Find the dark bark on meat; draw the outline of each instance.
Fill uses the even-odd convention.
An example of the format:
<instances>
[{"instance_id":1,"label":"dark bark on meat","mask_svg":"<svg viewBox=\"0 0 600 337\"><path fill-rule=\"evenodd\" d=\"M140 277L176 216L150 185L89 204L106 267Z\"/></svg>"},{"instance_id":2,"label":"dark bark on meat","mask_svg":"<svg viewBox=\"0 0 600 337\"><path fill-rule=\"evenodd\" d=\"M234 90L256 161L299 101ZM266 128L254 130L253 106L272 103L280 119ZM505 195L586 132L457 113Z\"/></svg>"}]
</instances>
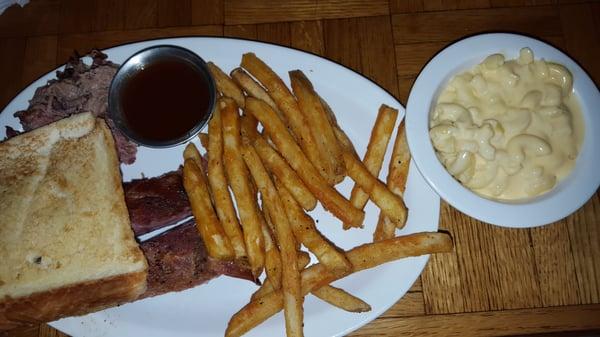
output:
<instances>
[{"instance_id":1,"label":"dark bark on meat","mask_svg":"<svg viewBox=\"0 0 600 337\"><path fill-rule=\"evenodd\" d=\"M20 132L9 126L5 126L6 130L6 135L4 140L10 139L11 138L15 136L20 134L22 132Z\"/></svg>"},{"instance_id":2,"label":"dark bark on meat","mask_svg":"<svg viewBox=\"0 0 600 337\"><path fill-rule=\"evenodd\" d=\"M207 253L204 245L197 232L194 221L190 221L148 241L143 242L140 246L146 257L149 265L147 290L140 298L150 297L174 291L181 291L205 283L214 278L223 275L254 281L249 267L244 262L221 261L210 258Z\"/></svg>"},{"instance_id":3,"label":"dark bark on meat","mask_svg":"<svg viewBox=\"0 0 600 337\"><path fill-rule=\"evenodd\" d=\"M133 180L124 184L125 199L129 212L132 228L136 236L138 236L180 221L192 215L188 198L183 186L181 170L166 173L158 177Z\"/></svg>"},{"instance_id":4,"label":"dark bark on meat","mask_svg":"<svg viewBox=\"0 0 600 337\"><path fill-rule=\"evenodd\" d=\"M108 126L111 131L117 149L120 162L124 163L129 165L134 163L136 159L137 149L137 145L131 141L121 132L110 118L105 118Z\"/></svg>"},{"instance_id":5,"label":"dark bark on meat","mask_svg":"<svg viewBox=\"0 0 600 337\"><path fill-rule=\"evenodd\" d=\"M91 66L85 65L77 54L71 57L64 71L57 71L57 80L51 80L44 86L37 88L27 110L19 111L14 114L20 121L25 131L31 130L75 114L85 112L90 112L95 116L107 119L108 95L108 88L119 66L107 60L107 56L99 51L94 50L89 54L93 60ZM137 150L137 146L126 138L114 125L111 121L107 122L113 134L118 151L120 162L130 164L134 162Z\"/></svg>"}]
</instances>

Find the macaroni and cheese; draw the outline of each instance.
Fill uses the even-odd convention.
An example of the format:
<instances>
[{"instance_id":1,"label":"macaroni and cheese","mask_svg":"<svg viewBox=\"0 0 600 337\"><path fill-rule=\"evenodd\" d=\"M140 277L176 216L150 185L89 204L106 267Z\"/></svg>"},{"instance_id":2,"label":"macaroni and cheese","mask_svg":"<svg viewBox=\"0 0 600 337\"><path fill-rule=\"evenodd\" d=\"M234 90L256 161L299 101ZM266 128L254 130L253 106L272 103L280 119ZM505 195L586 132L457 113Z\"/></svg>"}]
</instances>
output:
<instances>
[{"instance_id":1,"label":"macaroni and cheese","mask_svg":"<svg viewBox=\"0 0 600 337\"><path fill-rule=\"evenodd\" d=\"M522 48L518 59L506 60L502 54L493 54L470 70L455 76L442 90L430 116L430 137L439 160L454 177L471 190L485 197L502 200L515 200L539 195L551 189L572 170L583 138L583 124L577 101L572 92L572 75L563 65L535 59L532 49Z\"/></svg>"}]
</instances>

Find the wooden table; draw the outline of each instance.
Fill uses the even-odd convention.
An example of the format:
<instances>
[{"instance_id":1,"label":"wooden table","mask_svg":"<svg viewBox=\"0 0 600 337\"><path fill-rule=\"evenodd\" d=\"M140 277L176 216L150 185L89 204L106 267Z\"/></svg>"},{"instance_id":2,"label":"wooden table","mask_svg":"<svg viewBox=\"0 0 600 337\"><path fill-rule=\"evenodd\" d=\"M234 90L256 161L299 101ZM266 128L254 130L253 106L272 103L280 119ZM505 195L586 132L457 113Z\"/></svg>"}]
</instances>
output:
<instances>
[{"instance_id":1,"label":"wooden table","mask_svg":"<svg viewBox=\"0 0 600 337\"><path fill-rule=\"evenodd\" d=\"M466 35L487 31L509 31L529 34L550 42L566 51L580 62L596 82L600 84L600 2L541 0L435 0L372 0L290 0L286 1L214 0L87 0L33 0L25 8L11 7L0 18L0 107L4 106L17 93L40 75L65 62L75 49L83 53L94 47L103 48L123 43L153 38L189 35L232 36L267 41L310 51L334 60L368 76L405 102L414 79L427 60L449 43ZM456 246L453 253L432 257L420 279L404 297L383 315L353 334L357 336L397 335L492 336L539 334L598 335L600 329L600 195L596 193L584 207L566 219L541 228L529 229L503 229L479 222L442 203L440 227L449 231L454 238ZM8 331L5 336L65 336L46 325Z\"/></svg>"}]
</instances>

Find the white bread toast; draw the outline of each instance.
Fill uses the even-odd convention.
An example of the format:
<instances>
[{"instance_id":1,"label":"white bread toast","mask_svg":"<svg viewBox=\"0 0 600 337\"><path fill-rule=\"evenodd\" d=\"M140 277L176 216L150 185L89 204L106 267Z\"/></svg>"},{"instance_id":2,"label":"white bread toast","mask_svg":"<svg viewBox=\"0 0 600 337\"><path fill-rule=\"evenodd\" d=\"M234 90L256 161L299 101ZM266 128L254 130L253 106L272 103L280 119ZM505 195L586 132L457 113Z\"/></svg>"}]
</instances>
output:
<instances>
[{"instance_id":1,"label":"white bread toast","mask_svg":"<svg viewBox=\"0 0 600 337\"><path fill-rule=\"evenodd\" d=\"M84 112L56 122L0 143L0 329L6 329L25 323L45 322L72 315L80 315L136 299L146 288L147 266L146 260L134 238L124 197L118 159L112 136L104 121Z\"/></svg>"}]
</instances>

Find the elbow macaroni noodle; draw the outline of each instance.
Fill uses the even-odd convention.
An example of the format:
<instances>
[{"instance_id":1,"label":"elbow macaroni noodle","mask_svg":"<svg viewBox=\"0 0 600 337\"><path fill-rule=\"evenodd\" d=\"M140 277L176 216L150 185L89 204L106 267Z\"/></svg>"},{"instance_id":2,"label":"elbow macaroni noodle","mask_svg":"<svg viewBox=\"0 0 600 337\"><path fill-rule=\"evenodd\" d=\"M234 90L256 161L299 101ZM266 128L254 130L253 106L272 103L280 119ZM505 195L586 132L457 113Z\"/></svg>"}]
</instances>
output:
<instances>
[{"instance_id":1,"label":"elbow macaroni noodle","mask_svg":"<svg viewBox=\"0 0 600 337\"><path fill-rule=\"evenodd\" d=\"M583 138L583 124L580 111L574 96L572 75L564 66L542 60L535 60L531 48L522 48L517 59L507 61L502 54L493 54L470 70L455 76L441 92L430 116L430 137L439 160L454 177L464 185L482 196L502 200L512 200L532 197L546 192L551 189L572 170Z\"/></svg>"}]
</instances>

